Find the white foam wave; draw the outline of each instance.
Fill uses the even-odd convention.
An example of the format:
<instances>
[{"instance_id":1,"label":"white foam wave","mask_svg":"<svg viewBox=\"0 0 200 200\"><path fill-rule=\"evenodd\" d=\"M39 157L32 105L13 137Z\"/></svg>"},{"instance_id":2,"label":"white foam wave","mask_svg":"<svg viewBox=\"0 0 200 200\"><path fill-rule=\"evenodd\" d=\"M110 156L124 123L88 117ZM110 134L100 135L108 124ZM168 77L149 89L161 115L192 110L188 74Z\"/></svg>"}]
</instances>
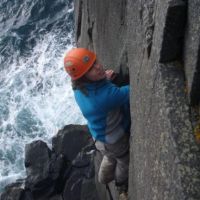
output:
<instances>
[{"instance_id":1,"label":"white foam wave","mask_svg":"<svg viewBox=\"0 0 200 200\"><path fill-rule=\"evenodd\" d=\"M50 33L41 39L33 50L31 58L22 58L11 65L8 70L4 70L1 72L3 76L0 87L0 112L1 110L0 123L1 127L0 132L0 189L6 184L24 175L24 147L26 143L30 143L32 140L41 139L49 142L51 137L66 124L84 124L85 122L74 100L73 93L71 87L70 81L63 69L63 57L66 50L72 47L72 43L65 48L58 41L58 36ZM70 41L72 36L70 32L67 36Z\"/></svg>"}]
</instances>

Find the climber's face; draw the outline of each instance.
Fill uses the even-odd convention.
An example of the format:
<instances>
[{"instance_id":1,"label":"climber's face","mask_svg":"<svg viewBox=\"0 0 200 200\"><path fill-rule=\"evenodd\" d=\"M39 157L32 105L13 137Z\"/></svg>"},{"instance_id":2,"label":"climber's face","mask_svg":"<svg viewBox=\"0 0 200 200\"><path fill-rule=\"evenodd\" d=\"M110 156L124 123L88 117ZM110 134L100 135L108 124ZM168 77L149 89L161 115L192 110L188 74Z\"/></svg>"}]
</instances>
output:
<instances>
[{"instance_id":1,"label":"climber's face","mask_svg":"<svg viewBox=\"0 0 200 200\"><path fill-rule=\"evenodd\" d=\"M102 65L96 60L92 67L90 69L85 75L86 78L91 81L98 81L106 78L106 74L104 69Z\"/></svg>"}]
</instances>

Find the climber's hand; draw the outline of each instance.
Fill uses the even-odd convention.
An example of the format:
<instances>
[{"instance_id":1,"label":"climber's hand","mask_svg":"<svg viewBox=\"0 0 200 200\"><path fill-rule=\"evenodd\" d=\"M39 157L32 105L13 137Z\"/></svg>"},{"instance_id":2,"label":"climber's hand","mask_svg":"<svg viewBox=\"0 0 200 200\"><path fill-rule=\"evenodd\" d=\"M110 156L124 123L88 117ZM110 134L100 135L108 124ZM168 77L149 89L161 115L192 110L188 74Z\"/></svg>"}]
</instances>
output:
<instances>
[{"instance_id":1,"label":"climber's hand","mask_svg":"<svg viewBox=\"0 0 200 200\"><path fill-rule=\"evenodd\" d=\"M106 74L106 78L109 80L113 80L116 76L117 75L114 71L109 69L110 70L106 70L105 72Z\"/></svg>"}]
</instances>

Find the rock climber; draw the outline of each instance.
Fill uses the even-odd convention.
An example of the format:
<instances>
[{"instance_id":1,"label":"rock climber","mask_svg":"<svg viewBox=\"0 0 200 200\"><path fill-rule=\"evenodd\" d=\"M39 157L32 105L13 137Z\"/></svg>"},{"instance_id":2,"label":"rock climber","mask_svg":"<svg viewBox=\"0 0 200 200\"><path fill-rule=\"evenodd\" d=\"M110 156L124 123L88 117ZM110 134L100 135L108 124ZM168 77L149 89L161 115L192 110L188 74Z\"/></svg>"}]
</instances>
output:
<instances>
[{"instance_id":1,"label":"rock climber","mask_svg":"<svg viewBox=\"0 0 200 200\"><path fill-rule=\"evenodd\" d=\"M116 75L113 70L105 70L94 52L84 48L73 48L64 56L64 68L71 78L75 99L83 115L87 121L88 127L92 136L95 141L96 148L102 153L103 157L98 174L98 179L100 183L107 184L112 181L115 180L116 187L119 192L119 199L127 200L128 196L127 194L128 188L128 179L129 157L129 135L130 129L129 96L129 85L119 87L111 82L115 77Z\"/></svg>"}]
</instances>

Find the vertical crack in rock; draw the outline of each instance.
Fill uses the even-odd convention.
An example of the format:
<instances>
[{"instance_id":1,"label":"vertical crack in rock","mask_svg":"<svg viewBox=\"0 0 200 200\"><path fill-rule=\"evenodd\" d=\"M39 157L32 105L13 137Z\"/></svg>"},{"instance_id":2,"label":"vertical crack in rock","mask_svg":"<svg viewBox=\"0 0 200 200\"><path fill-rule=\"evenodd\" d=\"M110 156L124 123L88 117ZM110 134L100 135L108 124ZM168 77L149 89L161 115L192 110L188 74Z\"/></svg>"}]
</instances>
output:
<instances>
[{"instance_id":1,"label":"vertical crack in rock","mask_svg":"<svg viewBox=\"0 0 200 200\"><path fill-rule=\"evenodd\" d=\"M137 74L137 83L139 83L142 69L144 60L146 59L144 59L145 57L145 52L144 49L142 53L141 56L142 54L142 59L139 61L141 61L139 67Z\"/></svg>"},{"instance_id":2,"label":"vertical crack in rock","mask_svg":"<svg viewBox=\"0 0 200 200\"><path fill-rule=\"evenodd\" d=\"M91 16L89 10L89 1L87 1L87 10L88 22L89 26L90 24L90 18Z\"/></svg>"},{"instance_id":3,"label":"vertical crack in rock","mask_svg":"<svg viewBox=\"0 0 200 200\"><path fill-rule=\"evenodd\" d=\"M106 185L106 189L109 195L110 200L113 200L112 194L108 185Z\"/></svg>"},{"instance_id":4,"label":"vertical crack in rock","mask_svg":"<svg viewBox=\"0 0 200 200\"><path fill-rule=\"evenodd\" d=\"M200 45L199 43L198 52L197 65L196 70L194 74L193 82L190 95L191 102L190 102L192 106L198 106L196 105L200 106Z\"/></svg>"},{"instance_id":5,"label":"vertical crack in rock","mask_svg":"<svg viewBox=\"0 0 200 200\"><path fill-rule=\"evenodd\" d=\"M78 13L77 28L76 40L77 42L81 34L82 19L82 6L83 8L82 4L83 4L82 0L80 0L79 10Z\"/></svg>"},{"instance_id":6,"label":"vertical crack in rock","mask_svg":"<svg viewBox=\"0 0 200 200\"><path fill-rule=\"evenodd\" d=\"M200 105L200 33L200 1L193 0L189 1L188 0L187 13L187 23L184 40L184 52L183 56L185 72L187 84L187 92L189 99L190 105L193 107L199 107Z\"/></svg>"},{"instance_id":7,"label":"vertical crack in rock","mask_svg":"<svg viewBox=\"0 0 200 200\"><path fill-rule=\"evenodd\" d=\"M168 62L176 60L180 60L182 56L182 47L183 43L185 26L186 22L186 10L187 6L185 2L181 0L173 0L169 2L169 6L167 12L163 36L163 40L161 49L160 58L159 62Z\"/></svg>"},{"instance_id":8,"label":"vertical crack in rock","mask_svg":"<svg viewBox=\"0 0 200 200\"><path fill-rule=\"evenodd\" d=\"M88 32L87 30L90 42L90 44L94 45L93 44L93 32L94 22L92 22L92 26L88 28Z\"/></svg>"},{"instance_id":9,"label":"vertical crack in rock","mask_svg":"<svg viewBox=\"0 0 200 200\"><path fill-rule=\"evenodd\" d=\"M128 54L126 48L126 47L122 50L122 54L119 60L120 60L119 67L119 73L117 77L115 78L114 82L115 84L120 86L129 84L129 75L128 60Z\"/></svg>"},{"instance_id":10,"label":"vertical crack in rock","mask_svg":"<svg viewBox=\"0 0 200 200\"><path fill-rule=\"evenodd\" d=\"M120 15L121 25L124 25L126 20L126 15L127 11L126 13L127 5L127 0L123 0L121 3L121 7L120 5L121 9L121 11Z\"/></svg>"},{"instance_id":11,"label":"vertical crack in rock","mask_svg":"<svg viewBox=\"0 0 200 200\"><path fill-rule=\"evenodd\" d=\"M145 41L144 48L148 49L147 50L148 56L149 59L151 52L152 41L154 30L154 26L155 22L154 15L154 7L155 3L154 0L140 0L140 6L141 4L140 11L140 18L142 21L143 28L144 32Z\"/></svg>"},{"instance_id":12,"label":"vertical crack in rock","mask_svg":"<svg viewBox=\"0 0 200 200\"><path fill-rule=\"evenodd\" d=\"M90 14L89 7L90 9L89 5L89 1L87 1L87 13L88 19L87 18L88 22L89 29L88 27L87 33L89 38L89 42L93 50L93 33L94 21L91 21L92 14Z\"/></svg>"}]
</instances>

